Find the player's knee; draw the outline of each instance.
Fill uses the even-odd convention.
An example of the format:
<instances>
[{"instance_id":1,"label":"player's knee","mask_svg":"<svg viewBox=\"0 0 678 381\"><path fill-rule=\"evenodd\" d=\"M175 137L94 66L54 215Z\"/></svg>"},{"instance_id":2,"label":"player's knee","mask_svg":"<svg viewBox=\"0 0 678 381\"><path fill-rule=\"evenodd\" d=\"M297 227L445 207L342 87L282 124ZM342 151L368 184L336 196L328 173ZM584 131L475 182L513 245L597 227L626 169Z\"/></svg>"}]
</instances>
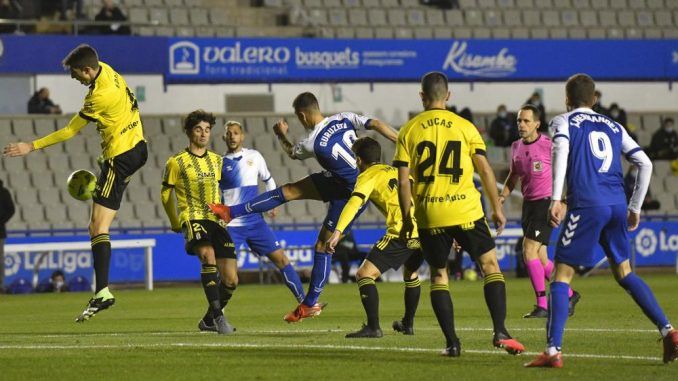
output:
<instances>
[{"instance_id":1,"label":"player's knee","mask_svg":"<svg viewBox=\"0 0 678 381\"><path fill-rule=\"evenodd\" d=\"M285 255L283 250L277 250L272 253L268 255L269 260L279 269L281 269L287 266L290 262L286 255Z\"/></svg>"},{"instance_id":2,"label":"player's knee","mask_svg":"<svg viewBox=\"0 0 678 381\"><path fill-rule=\"evenodd\" d=\"M290 183L288 183L281 186L283 195L284 196L286 201L291 201L296 200L300 197L301 193L298 188L294 184Z\"/></svg>"},{"instance_id":3,"label":"player's knee","mask_svg":"<svg viewBox=\"0 0 678 381\"><path fill-rule=\"evenodd\" d=\"M318 252L326 252L325 247L325 243L320 240L317 240L315 244L315 251Z\"/></svg>"},{"instance_id":4,"label":"player's knee","mask_svg":"<svg viewBox=\"0 0 678 381\"><path fill-rule=\"evenodd\" d=\"M92 220L91 220L89 225L88 228L90 236L90 237L94 237L101 234L108 234L109 232L109 226L106 225L98 221Z\"/></svg>"},{"instance_id":5,"label":"player's knee","mask_svg":"<svg viewBox=\"0 0 678 381\"><path fill-rule=\"evenodd\" d=\"M373 269L369 269L361 267L357 270L356 274L356 278L359 279L366 278L370 278L374 279L378 278L381 274Z\"/></svg>"},{"instance_id":6,"label":"player's knee","mask_svg":"<svg viewBox=\"0 0 678 381\"><path fill-rule=\"evenodd\" d=\"M447 269L443 268L438 268L440 269L431 269L431 276L430 280L431 284L448 284L448 280Z\"/></svg>"},{"instance_id":7,"label":"player's knee","mask_svg":"<svg viewBox=\"0 0 678 381\"><path fill-rule=\"evenodd\" d=\"M418 275L416 271L410 271L406 269L405 269L403 273L403 280L406 281L410 281L418 278Z\"/></svg>"}]
</instances>

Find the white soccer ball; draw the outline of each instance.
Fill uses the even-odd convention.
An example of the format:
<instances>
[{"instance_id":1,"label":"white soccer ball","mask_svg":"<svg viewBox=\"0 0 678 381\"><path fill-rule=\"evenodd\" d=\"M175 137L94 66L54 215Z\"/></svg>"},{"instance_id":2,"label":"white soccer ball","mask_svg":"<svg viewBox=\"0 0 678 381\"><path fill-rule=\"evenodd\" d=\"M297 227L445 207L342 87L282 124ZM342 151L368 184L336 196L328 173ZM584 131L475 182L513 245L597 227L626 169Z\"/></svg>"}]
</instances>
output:
<instances>
[{"instance_id":1,"label":"white soccer ball","mask_svg":"<svg viewBox=\"0 0 678 381\"><path fill-rule=\"evenodd\" d=\"M92 172L85 170L77 170L70 175L67 181L68 191L72 197L78 200L85 201L91 199L96 186L96 177Z\"/></svg>"}]
</instances>

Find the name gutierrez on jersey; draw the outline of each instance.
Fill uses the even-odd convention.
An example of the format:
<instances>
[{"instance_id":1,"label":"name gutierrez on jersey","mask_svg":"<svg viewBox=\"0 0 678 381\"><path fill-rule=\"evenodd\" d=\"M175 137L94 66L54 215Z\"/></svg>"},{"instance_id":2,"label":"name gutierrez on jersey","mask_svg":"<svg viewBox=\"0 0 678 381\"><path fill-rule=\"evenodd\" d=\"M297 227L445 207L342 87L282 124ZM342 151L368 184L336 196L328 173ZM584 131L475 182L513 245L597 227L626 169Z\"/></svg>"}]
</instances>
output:
<instances>
[{"instance_id":1,"label":"name gutierrez on jersey","mask_svg":"<svg viewBox=\"0 0 678 381\"><path fill-rule=\"evenodd\" d=\"M337 123L329 128L322 134L319 145L323 147L326 147L331 136L338 131L344 129L348 128L347 124L345 123Z\"/></svg>"},{"instance_id":2,"label":"name gutierrez on jersey","mask_svg":"<svg viewBox=\"0 0 678 381\"><path fill-rule=\"evenodd\" d=\"M570 125L575 127L580 128L581 122L588 121L596 123L603 123L607 125L614 132L618 134L619 130L616 124L607 118L603 116L581 113L574 116L570 119Z\"/></svg>"}]
</instances>

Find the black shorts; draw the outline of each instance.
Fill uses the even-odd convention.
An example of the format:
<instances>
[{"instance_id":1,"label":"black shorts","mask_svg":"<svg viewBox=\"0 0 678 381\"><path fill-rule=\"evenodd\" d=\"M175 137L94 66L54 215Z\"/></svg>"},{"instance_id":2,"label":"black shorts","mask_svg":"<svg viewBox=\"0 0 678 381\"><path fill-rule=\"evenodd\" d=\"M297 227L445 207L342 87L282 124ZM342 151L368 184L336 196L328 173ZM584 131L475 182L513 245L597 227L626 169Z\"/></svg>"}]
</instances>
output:
<instances>
[{"instance_id":1,"label":"black shorts","mask_svg":"<svg viewBox=\"0 0 678 381\"><path fill-rule=\"evenodd\" d=\"M199 255L195 250L197 246L208 244L212 246L214 250L216 258L226 258L237 259L235 252L235 246L227 230L216 222L209 220L191 220L187 225L185 222L182 226L182 231L186 242L185 247L186 252L190 255Z\"/></svg>"},{"instance_id":2,"label":"black shorts","mask_svg":"<svg viewBox=\"0 0 678 381\"><path fill-rule=\"evenodd\" d=\"M372 248L366 257L382 273L390 269L396 270L404 264L407 269L411 271L416 271L423 262L423 256L420 245L419 239L414 238L410 239L406 243L397 238L386 235L379 240Z\"/></svg>"},{"instance_id":3,"label":"black shorts","mask_svg":"<svg viewBox=\"0 0 678 381\"><path fill-rule=\"evenodd\" d=\"M148 155L146 141L141 141L133 148L123 153L101 163L101 172L99 176L93 196L94 202L110 209L119 210L124 191L132 175L146 163Z\"/></svg>"},{"instance_id":4,"label":"black shorts","mask_svg":"<svg viewBox=\"0 0 678 381\"><path fill-rule=\"evenodd\" d=\"M484 217L468 224L447 227L427 229L422 228L418 228L422 248L425 258L431 267L438 268L445 268L450 251L452 247L453 240L456 240L461 246L464 251L468 252L472 259L476 260L482 255L495 248L495 242L491 235L486 219Z\"/></svg>"},{"instance_id":5,"label":"black shorts","mask_svg":"<svg viewBox=\"0 0 678 381\"><path fill-rule=\"evenodd\" d=\"M522 210L522 220L521 220L524 237L541 243L545 245L549 244L551 234L553 229L548 220L548 213L551 200L547 198L545 199L530 201L524 200Z\"/></svg>"}]
</instances>

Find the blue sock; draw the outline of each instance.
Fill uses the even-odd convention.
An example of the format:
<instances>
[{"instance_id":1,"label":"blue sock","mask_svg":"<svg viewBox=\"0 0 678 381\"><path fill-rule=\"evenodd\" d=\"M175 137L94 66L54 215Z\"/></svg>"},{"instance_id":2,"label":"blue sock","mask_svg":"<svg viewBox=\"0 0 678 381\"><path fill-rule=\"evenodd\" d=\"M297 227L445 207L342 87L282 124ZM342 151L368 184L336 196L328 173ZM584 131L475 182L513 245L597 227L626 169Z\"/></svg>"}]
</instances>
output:
<instances>
[{"instance_id":1,"label":"blue sock","mask_svg":"<svg viewBox=\"0 0 678 381\"><path fill-rule=\"evenodd\" d=\"M304 298L303 286L298 275L292 265L290 264L279 270L287 286L293 294L297 302L301 302Z\"/></svg>"},{"instance_id":2,"label":"blue sock","mask_svg":"<svg viewBox=\"0 0 678 381\"><path fill-rule=\"evenodd\" d=\"M317 303L317 301L323 289L329 278L331 270L331 254L316 251L314 257L314 261L308 293L302 303L308 306L312 306Z\"/></svg>"},{"instance_id":3,"label":"blue sock","mask_svg":"<svg viewBox=\"0 0 678 381\"><path fill-rule=\"evenodd\" d=\"M636 303L650 320L660 329L669 324L669 322L655 298L654 294L646 283L634 273L630 273L618 283L632 296L632 297Z\"/></svg>"},{"instance_id":4,"label":"blue sock","mask_svg":"<svg viewBox=\"0 0 678 381\"><path fill-rule=\"evenodd\" d=\"M567 283L561 282L552 282L550 286L550 299L549 314L547 322L547 345L550 347L556 347L559 351L562 346L562 342L565 325L568 318L569 297L568 299L569 286Z\"/></svg>"},{"instance_id":5,"label":"blue sock","mask_svg":"<svg viewBox=\"0 0 678 381\"><path fill-rule=\"evenodd\" d=\"M245 203L230 206L231 217L234 218L249 214L260 213L268 211L287 202L284 197L282 187L279 187L275 189L261 194Z\"/></svg>"}]
</instances>

